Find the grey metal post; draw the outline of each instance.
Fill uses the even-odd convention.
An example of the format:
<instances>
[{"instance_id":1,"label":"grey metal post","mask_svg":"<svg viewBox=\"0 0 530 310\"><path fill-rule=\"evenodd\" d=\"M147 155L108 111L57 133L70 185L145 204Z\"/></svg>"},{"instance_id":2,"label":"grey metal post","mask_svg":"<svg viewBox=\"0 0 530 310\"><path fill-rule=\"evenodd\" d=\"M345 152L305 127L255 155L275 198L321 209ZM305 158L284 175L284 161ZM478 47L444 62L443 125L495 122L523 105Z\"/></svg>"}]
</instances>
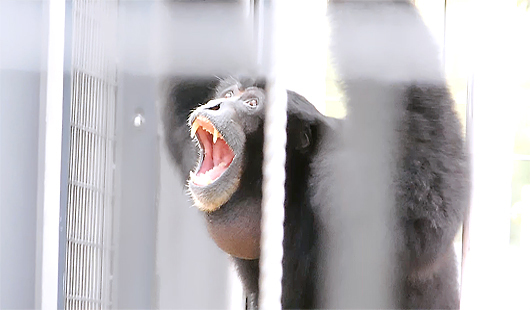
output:
<instances>
[{"instance_id":1,"label":"grey metal post","mask_svg":"<svg viewBox=\"0 0 530 310\"><path fill-rule=\"evenodd\" d=\"M37 244L37 199L39 155L38 149L39 139L39 108L41 69L43 53L42 45L45 39L44 1L30 1L2 0L0 4L0 309L28 309L38 307L35 296Z\"/></svg>"},{"instance_id":2,"label":"grey metal post","mask_svg":"<svg viewBox=\"0 0 530 310\"><path fill-rule=\"evenodd\" d=\"M63 91L63 117L61 158L61 182L59 230L58 280L57 301L57 309L65 309L65 278L67 235L67 225L66 221L67 217L68 199L68 181L70 161L69 155L70 153L70 119L72 95L72 15L72 2L68 0L65 5L64 62Z\"/></svg>"}]
</instances>

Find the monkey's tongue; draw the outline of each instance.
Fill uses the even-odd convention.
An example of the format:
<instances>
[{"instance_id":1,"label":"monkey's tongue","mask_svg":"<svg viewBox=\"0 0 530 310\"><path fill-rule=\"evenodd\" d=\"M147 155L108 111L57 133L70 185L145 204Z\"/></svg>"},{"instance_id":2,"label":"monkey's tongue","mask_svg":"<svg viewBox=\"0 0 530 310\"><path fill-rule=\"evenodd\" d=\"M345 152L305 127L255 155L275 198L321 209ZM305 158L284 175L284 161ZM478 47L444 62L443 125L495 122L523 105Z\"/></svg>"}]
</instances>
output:
<instances>
[{"instance_id":1,"label":"monkey's tongue","mask_svg":"<svg viewBox=\"0 0 530 310\"><path fill-rule=\"evenodd\" d=\"M216 166L209 170L204 173L199 173L196 175L192 172L190 172L190 176L193 183L199 186L205 186L210 184L216 180L226 169L226 164L224 163L219 164L221 165Z\"/></svg>"},{"instance_id":2,"label":"monkey's tongue","mask_svg":"<svg viewBox=\"0 0 530 310\"><path fill-rule=\"evenodd\" d=\"M204 186L212 183L226 170L231 163L234 157L234 153L233 152L223 139L218 139L214 144L210 134L203 131L204 132L199 133L199 138L203 147L204 157L200 168L196 175L192 171L190 174L191 181L197 185Z\"/></svg>"}]
</instances>

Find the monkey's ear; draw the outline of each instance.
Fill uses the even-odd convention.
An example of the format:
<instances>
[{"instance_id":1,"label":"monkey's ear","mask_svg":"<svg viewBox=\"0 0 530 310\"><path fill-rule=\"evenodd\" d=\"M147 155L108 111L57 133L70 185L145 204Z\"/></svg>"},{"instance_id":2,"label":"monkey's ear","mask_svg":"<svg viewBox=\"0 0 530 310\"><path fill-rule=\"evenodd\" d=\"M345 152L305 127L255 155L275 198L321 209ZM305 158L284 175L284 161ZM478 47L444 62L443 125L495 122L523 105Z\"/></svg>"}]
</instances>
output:
<instances>
[{"instance_id":1,"label":"monkey's ear","mask_svg":"<svg viewBox=\"0 0 530 310\"><path fill-rule=\"evenodd\" d=\"M254 85L257 87L265 90L267 86L267 80L264 78L257 78L255 81Z\"/></svg>"},{"instance_id":2,"label":"monkey's ear","mask_svg":"<svg viewBox=\"0 0 530 310\"><path fill-rule=\"evenodd\" d=\"M307 151L310 147L312 143L313 137L311 127L309 124L302 124L300 129L297 134L298 136L297 142L295 146L297 150L302 151Z\"/></svg>"}]
</instances>

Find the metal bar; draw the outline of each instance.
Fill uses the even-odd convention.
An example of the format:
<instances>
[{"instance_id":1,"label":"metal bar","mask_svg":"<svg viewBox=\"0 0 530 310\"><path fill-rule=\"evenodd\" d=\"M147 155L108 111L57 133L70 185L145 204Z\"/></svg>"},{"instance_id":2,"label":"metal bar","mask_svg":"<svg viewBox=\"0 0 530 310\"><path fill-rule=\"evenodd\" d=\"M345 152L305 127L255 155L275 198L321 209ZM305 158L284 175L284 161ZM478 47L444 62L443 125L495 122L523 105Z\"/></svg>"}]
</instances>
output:
<instances>
[{"instance_id":1,"label":"metal bar","mask_svg":"<svg viewBox=\"0 0 530 310\"><path fill-rule=\"evenodd\" d=\"M64 57L64 71L63 94L63 113L62 126L63 137L61 153L62 164L61 165L61 191L60 214L59 241L58 282L57 305L58 309L64 309L64 297L65 291L67 264L67 236L68 214L67 210L70 196L68 181L71 167L70 160L70 148L71 140L67 138L70 137L71 129L69 125L71 117L71 113L72 91L74 87L74 81L72 71L72 5L69 1L65 6Z\"/></svg>"},{"instance_id":2,"label":"metal bar","mask_svg":"<svg viewBox=\"0 0 530 310\"><path fill-rule=\"evenodd\" d=\"M447 31L447 0L444 0L444 8L443 31L443 38L442 57L442 64L445 72L446 64L446 53Z\"/></svg>"},{"instance_id":3,"label":"metal bar","mask_svg":"<svg viewBox=\"0 0 530 310\"><path fill-rule=\"evenodd\" d=\"M83 132L87 132L95 135L107 140L114 140L115 138L116 137L106 135L98 130L99 129L94 129L78 123L70 123L70 126L73 127L77 128L83 131Z\"/></svg>"},{"instance_id":4,"label":"metal bar","mask_svg":"<svg viewBox=\"0 0 530 310\"><path fill-rule=\"evenodd\" d=\"M72 295L68 295L67 294L66 299L76 301L82 301L99 304L102 304L102 301L98 299L82 297Z\"/></svg>"},{"instance_id":5,"label":"metal bar","mask_svg":"<svg viewBox=\"0 0 530 310\"><path fill-rule=\"evenodd\" d=\"M68 238L68 243L83 246L95 248L109 250L110 248L98 242L93 241L89 240L76 238L75 236L69 235Z\"/></svg>"},{"instance_id":6,"label":"metal bar","mask_svg":"<svg viewBox=\"0 0 530 310\"><path fill-rule=\"evenodd\" d=\"M474 86L474 77L472 74L468 79L467 91L466 114L466 146L468 153L471 157L471 153L473 141L473 124ZM470 205L465 215L464 220L462 231L462 255L461 266L460 279L461 287L464 280L464 276L466 263L468 258L468 254L470 249L470 233L469 235L470 227L470 215L472 203ZM471 171L472 169L472 161L470 157L469 162Z\"/></svg>"},{"instance_id":7,"label":"metal bar","mask_svg":"<svg viewBox=\"0 0 530 310\"><path fill-rule=\"evenodd\" d=\"M272 32L271 69L268 79L268 103L266 107L266 114L264 132L263 193L262 210L261 231L260 280L259 308L264 309L282 309L281 301L282 293L282 277L283 241L284 233L283 229L284 217L285 183L286 136L287 114L287 94L282 81L280 71L282 52L281 38L282 22L280 16L283 0L274 0L270 2L272 10Z\"/></svg>"},{"instance_id":8,"label":"metal bar","mask_svg":"<svg viewBox=\"0 0 530 310\"><path fill-rule=\"evenodd\" d=\"M62 154L56 152L62 148L63 92L64 43L65 25L65 0L57 0L49 2L49 11L47 81L46 106L46 122L44 174L43 219L43 239L41 297L41 309L57 309L58 303L57 297L58 293L59 227L61 192L61 174Z\"/></svg>"}]
</instances>

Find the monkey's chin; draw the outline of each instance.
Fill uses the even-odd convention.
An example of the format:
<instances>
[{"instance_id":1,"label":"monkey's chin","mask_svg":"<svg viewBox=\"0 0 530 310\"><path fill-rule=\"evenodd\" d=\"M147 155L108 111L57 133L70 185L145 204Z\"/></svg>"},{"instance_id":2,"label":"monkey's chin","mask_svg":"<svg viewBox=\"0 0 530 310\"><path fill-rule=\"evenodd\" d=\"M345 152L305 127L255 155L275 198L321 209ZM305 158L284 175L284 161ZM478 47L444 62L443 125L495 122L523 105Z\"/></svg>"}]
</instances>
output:
<instances>
[{"instance_id":1,"label":"monkey's chin","mask_svg":"<svg viewBox=\"0 0 530 310\"><path fill-rule=\"evenodd\" d=\"M199 179L199 182L193 182L198 179L191 176L194 173L190 173L190 177L188 184L188 189L196 207L203 212L213 212L217 210L230 199L240 185L240 180L242 172L242 166L240 156L235 156L229 166L221 172L219 176L210 182L205 182L204 186ZM213 173L217 173L214 170Z\"/></svg>"}]
</instances>

